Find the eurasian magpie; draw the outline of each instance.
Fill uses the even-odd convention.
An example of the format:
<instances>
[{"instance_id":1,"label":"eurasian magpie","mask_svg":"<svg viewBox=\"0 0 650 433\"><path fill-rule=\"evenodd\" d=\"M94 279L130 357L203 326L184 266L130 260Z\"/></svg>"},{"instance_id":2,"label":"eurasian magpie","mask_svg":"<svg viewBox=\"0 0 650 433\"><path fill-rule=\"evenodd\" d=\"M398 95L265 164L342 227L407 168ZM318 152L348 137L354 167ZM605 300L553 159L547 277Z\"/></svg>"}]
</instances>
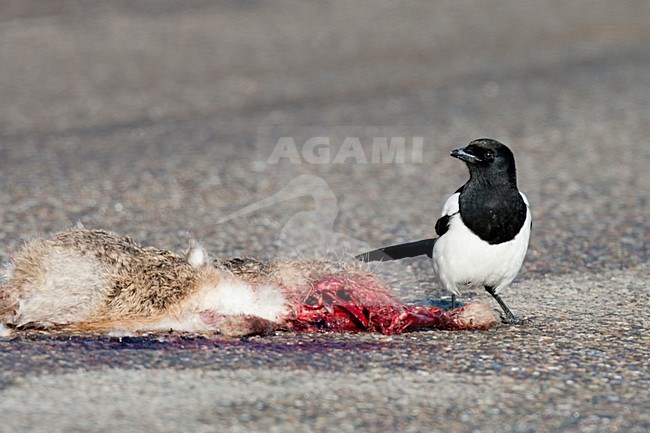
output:
<instances>
[{"instance_id":1,"label":"eurasian magpie","mask_svg":"<svg viewBox=\"0 0 650 433\"><path fill-rule=\"evenodd\" d=\"M384 261L426 255L432 259L434 271L441 285L452 294L452 308L455 303L455 298L464 287L482 286L498 302L505 315L504 321L511 324L519 322L500 296L500 292L512 282L522 266L528 245L532 221L528 200L524 194L518 191L514 156L506 145L491 139L483 138L472 141L465 147L452 150L450 155L465 162L469 170L470 179L452 195L443 206L442 215L435 224L435 230L438 237L381 248L358 255L357 259L364 261Z\"/></svg>"}]
</instances>

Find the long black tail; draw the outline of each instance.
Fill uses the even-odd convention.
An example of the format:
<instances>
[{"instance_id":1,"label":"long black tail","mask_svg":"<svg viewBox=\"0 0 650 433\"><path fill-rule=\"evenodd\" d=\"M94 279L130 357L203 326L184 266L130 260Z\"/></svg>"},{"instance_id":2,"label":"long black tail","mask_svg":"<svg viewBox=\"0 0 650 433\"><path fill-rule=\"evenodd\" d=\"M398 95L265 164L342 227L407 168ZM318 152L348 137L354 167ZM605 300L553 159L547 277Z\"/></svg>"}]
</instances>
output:
<instances>
[{"instance_id":1,"label":"long black tail","mask_svg":"<svg viewBox=\"0 0 650 433\"><path fill-rule=\"evenodd\" d=\"M396 260L409 257L414 257L422 255L426 255L431 258L434 244L438 238L431 238L412 242L385 247L377 249L355 256L356 259L364 262L377 261L385 261Z\"/></svg>"}]
</instances>

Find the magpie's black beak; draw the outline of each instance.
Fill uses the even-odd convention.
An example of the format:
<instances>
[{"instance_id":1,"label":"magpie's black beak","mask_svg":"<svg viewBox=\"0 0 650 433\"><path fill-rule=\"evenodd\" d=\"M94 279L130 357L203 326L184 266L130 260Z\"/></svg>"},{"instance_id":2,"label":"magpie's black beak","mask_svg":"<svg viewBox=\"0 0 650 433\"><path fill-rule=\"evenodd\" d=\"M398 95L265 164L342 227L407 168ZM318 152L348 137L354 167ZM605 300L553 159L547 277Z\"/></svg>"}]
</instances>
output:
<instances>
[{"instance_id":1,"label":"magpie's black beak","mask_svg":"<svg viewBox=\"0 0 650 433\"><path fill-rule=\"evenodd\" d=\"M475 155L466 147L464 148L459 148L455 149L450 152L450 156L457 158L467 163L472 164L478 163L482 161L479 157Z\"/></svg>"}]
</instances>

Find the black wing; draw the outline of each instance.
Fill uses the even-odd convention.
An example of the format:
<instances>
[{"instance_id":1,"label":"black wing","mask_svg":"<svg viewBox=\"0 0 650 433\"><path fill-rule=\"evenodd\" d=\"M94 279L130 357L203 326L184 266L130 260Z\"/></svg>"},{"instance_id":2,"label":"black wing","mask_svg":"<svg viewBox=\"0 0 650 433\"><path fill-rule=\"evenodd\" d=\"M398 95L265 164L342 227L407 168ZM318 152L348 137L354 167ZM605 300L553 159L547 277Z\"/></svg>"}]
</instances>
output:
<instances>
[{"instance_id":1,"label":"black wing","mask_svg":"<svg viewBox=\"0 0 650 433\"><path fill-rule=\"evenodd\" d=\"M432 256L433 247L437 238L431 238L422 240L380 248L355 256L356 259L366 262L375 261L387 261L423 255Z\"/></svg>"},{"instance_id":2,"label":"black wing","mask_svg":"<svg viewBox=\"0 0 650 433\"><path fill-rule=\"evenodd\" d=\"M438 219L435 225L435 229L436 233L439 237L443 235L448 231L451 217L455 215L456 214L453 214L449 215L445 215Z\"/></svg>"}]
</instances>

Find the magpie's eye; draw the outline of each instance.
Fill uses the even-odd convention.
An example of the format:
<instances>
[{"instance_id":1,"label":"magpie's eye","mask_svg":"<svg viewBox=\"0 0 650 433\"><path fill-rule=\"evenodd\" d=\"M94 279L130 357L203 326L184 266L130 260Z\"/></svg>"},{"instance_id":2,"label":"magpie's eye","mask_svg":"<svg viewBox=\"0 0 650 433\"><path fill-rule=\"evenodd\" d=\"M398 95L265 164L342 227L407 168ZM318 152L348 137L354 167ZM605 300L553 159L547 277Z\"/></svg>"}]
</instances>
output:
<instances>
[{"instance_id":1,"label":"magpie's eye","mask_svg":"<svg viewBox=\"0 0 650 433\"><path fill-rule=\"evenodd\" d=\"M484 157L485 159L490 160L494 159L494 152L489 150L485 152Z\"/></svg>"}]
</instances>

